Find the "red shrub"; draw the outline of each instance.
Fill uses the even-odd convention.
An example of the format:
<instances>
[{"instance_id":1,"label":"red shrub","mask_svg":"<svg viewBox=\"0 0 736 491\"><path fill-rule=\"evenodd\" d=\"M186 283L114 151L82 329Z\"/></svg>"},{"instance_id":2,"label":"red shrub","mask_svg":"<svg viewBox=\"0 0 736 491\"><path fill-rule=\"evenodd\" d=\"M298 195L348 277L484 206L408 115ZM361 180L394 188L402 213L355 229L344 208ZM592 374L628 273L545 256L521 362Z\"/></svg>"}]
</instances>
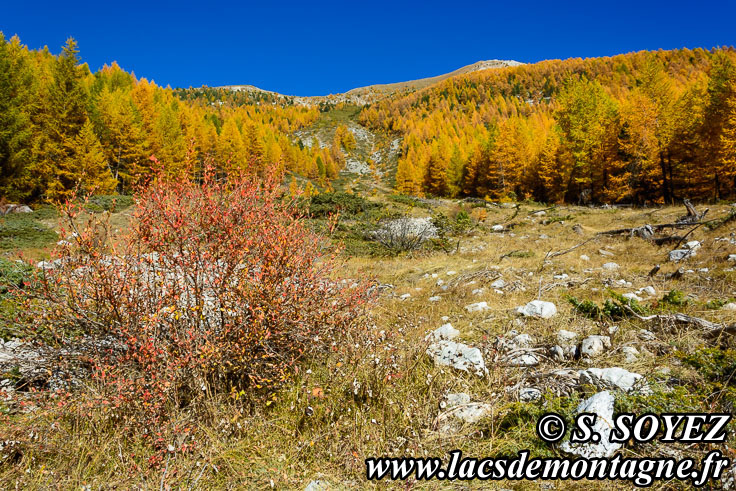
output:
<instances>
[{"instance_id":1,"label":"red shrub","mask_svg":"<svg viewBox=\"0 0 736 491\"><path fill-rule=\"evenodd\" d=\"M360 323L362 307L369 296L366 283L350 289L330 278L335 265L334 254L326 256L327 244L305 226L294 205L280 190L281 175L273 170L260 177L244 176L221 181L208 171L201 182L161 176L140 192L128 231L119 236L110 232L109 224L89 221L81 227L80 206L67 206L68 233L76 242L61 249L54 268L46 270L37 325L75 352L85 357L91 367L97 403L105 404L130 428L155 427L165 421L172 407L196 407L196 402L211 395L277 387L296 369L295 364L304 356L339 344L341 337Z\"/></svg>"}]
</instances>

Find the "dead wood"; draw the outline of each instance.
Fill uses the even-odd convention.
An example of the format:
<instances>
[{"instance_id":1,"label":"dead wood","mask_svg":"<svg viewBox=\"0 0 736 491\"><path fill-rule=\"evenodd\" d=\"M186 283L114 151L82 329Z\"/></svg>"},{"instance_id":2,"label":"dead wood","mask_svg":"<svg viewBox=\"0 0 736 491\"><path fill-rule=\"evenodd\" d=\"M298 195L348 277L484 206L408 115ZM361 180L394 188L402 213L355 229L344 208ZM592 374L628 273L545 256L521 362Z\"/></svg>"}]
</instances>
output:
<instances>
[{"instance_id":1,"label":"dead wood","mask_svg":"<svg viewBox=\"0 0 736 491\"><path fill-rule=\"evenodd\" d=\"M632 308L624 304L624 308L631 314L640 320L648 322L656 322L686 326L694 326L705 331L706 337L711 338L715 338L723 334L736 334L736 324L728 325L710 322L704 319L680 313L670 314L659 314L647 316L642 316L636 313Z\"/></svg>"}]
</instances>

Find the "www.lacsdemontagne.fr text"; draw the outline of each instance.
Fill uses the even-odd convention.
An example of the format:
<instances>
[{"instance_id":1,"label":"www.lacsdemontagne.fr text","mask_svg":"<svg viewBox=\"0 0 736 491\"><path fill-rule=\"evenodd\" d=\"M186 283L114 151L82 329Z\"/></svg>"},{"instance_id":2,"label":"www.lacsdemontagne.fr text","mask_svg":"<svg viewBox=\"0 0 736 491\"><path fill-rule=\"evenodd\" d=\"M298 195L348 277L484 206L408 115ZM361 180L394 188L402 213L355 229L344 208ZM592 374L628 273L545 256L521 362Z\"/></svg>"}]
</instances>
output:
<instances>
[{"instance_id":1,"label":"www.lacsdemontagne.fr text","mask_svg":"<svg viewBox=\"0 0 736 491\"><path fill-rule=\"evenodd\" d=\"M688 481L694 486L702 486L711 479L719 479L729 464L729 459L724 457L720 451L712 451L699 462L690 458L678 460L671 458L624 458L619 455L609 458L529 458L529 450L520 451L516 457L487 458L483 459L463 458L460 450L449 451L450 459L446 466L441 458L366 458L366 477L370 480L390 479L395 480L476 480L617 480L628 481L637 486L649 486L656 481Z\"/></svg>"}]
</instances>

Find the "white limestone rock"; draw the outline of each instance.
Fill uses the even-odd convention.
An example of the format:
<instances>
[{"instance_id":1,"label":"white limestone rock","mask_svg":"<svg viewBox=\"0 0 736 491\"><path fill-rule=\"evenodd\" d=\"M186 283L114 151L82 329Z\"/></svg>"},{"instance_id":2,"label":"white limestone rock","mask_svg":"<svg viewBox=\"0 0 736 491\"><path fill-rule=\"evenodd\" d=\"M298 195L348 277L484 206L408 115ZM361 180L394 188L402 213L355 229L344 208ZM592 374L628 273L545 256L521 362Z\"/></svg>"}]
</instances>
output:
<instances>
[{"instance_id":1,"label":"white limestone rock","mask_svg":"<svg viewBox=\"0 0 736 491\"><path fill-rule=\"evenodd\" d=\"M456 329L449 323L446 323L433 331L427 335L426 339L443 340L450 340L455 338L460 335L460 332Z\"/></svg>"},{"instance_id":2,"label":"white limestone rock","mask_svg":"<svg viewBox=\"0 0 736 491\"><path fill-rule=\"evenodd\" d=\"M625 357L625 361L628 363L633 363L637 361L640 353L635 347L631 346L626 346L622 348L622 352Z\"/></svg>"},{"instance_id":3,"label":"white limestone rock","mask_svg":"<svg viewBox=\"0 0 736 491\"><path fill-rule=\"evenodd\" d=\"M480 302L471 304L464 306L465 310L471 313L476 312L480 312L485 311L490 309L490 308L487 303L488 302L482 301L484 302Z\"/></svg>"},{"instance_id":4,"label":"white limestone rock","mask_svg":"<svg viewBox=\"0 0 736 491\"><path fill-rule=\"evenodd\" d=\"M567 453L578 455L587 458L607 458L612 456L622 445L619 443L611 442L609 438L613 424L614 396L608 391L602 391L581 402L577 408L577 413L592 413L597 415L596 421L592 428L592 432L600 434L600 441L596 442L592 441L587 443L571 443L569 440L562 443L560 448Z\"/></svg>"},{"instance_id":5,"label":"white limestone rock","mask_svg":"<svg viewBox=\"0 0 736 491\"><path fill-rule=\"evenodd\" d=\"M521 307L517 307L517 313L526 317L536 317L546 319L550 318L556 315L557 309L553 303L539 300L534 300Z\"/></svg>"},{"instance_id":6,"label":"white limestone rock","mask_svg":"<svg viewBox=\"0 0 736 491\"><path fill-rule=\"evenodd\" d=\"M643 376L619 367L611 367L609 368L591 368L579 371L580 381L583 384L589 384L601 389L617 389L626 392L630 392L636 388L643 392L648 392Z\"/></svg>"},{"instance_id":7,"label":"white limestone rock","mask_svg":"<svg viewBox=\"0 0 736 491\"><path fill-rule=\"evenodd\" d=\"M697 254L694 250L686 249L679 249L670 251L669 256L669 261L674 262L678 262L684 260Z\"/></svg>"},{"instance_id":8,"label":"white limestone rock","mask_svg":"<svg viewBox=\"0 0 736 491\"><path fill-rule=\"evenodd\" d=\"M610 336L592 335L587 337L582 341L581 350L582 355L592 358L599 356L606 350L611 348Z\"/></svg>"},{"instance_id":9,"label":"white limestone rock","mask_svg":"<svg viewBox=\"0 0 736 491\"><path fill-rule=\"evenodd\" d=\"M519 393L519 400L522 402L535 402L541 399L542 395L541 391L536 388L522 388Z\"/></svg>"},{"instance_id":10,"label":"white limestone rock","mask_svg":"<svg viewBox=\"0 0 736 491\"><path fill-rule=\"evenodd\" d=\"M427 349L427 354L432 357L435 364L445 366L449 366L462 371L474 373L480 376L485 375L487 371L481 351L477 348L473 348L461 343L457 343L450 340L441 340L430 345Z\"/></svg>"}]
</instances>

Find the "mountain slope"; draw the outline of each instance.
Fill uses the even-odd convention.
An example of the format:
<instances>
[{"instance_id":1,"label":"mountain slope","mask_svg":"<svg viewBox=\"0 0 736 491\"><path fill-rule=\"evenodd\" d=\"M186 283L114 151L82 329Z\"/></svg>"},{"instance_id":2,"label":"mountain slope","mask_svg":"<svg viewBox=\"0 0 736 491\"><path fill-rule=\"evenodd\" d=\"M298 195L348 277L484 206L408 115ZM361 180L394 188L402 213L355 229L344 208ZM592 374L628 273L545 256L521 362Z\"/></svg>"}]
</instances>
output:
<instances>
[{"instance_id":1,"label":"mountain slope","mask_svg":"<svg viewBox=\"0 0 736 491\"><path fill-rule=\"evenodd\" d=\"M387 95L406 90L416 90L430 86L452 77L477 71L489 69L523 65L524 64L513 60L487 60L474 63L445 74L424 78L402 82L383 84L376 84L352 89L345 93L354 96L366 96L370 94L376 94Z\"/></svg>"},{"instance_id":2,"label":"mountain slope","mask_svg":"<svg viewBox=\"0 0 736 491\"><path fill-rule=\"evenodd\" d=\"M225 89L237 92L253 92L266 94L280 98L291 99L295 104L312 105L326 103L335 103L344 102L361 105L371 103L397 93L416 90L430 86L452 77L482 70L524 65L522 63L512 60L484 60L460 68L451 72L431 77L407 81L383 84L376 84L352 89L344 93L332 94L325 96L301 96L280 94L276 92L265 90L252 85L231 85L215 87L219 89Z\"/></svg>"}]
</instances>

